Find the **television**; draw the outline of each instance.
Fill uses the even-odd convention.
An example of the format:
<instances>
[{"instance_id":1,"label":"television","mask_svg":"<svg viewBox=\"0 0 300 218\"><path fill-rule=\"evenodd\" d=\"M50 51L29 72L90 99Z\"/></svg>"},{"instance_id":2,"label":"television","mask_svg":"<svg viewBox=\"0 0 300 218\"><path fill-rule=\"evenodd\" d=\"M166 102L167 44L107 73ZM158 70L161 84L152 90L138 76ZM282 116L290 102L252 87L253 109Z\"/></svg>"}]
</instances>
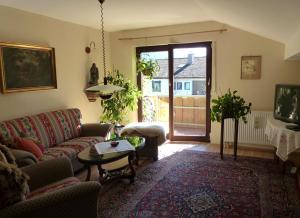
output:
<instances>
[{"instance_id":1,"label":"television","mask_svg":"<svg viewBox=\"0 0 300 218\"><path fill-rule=\"evenodd\" d=\"M274 111L274 118L285 122L297 124L295 125L288 125L286 126L289 130L290 129L297 131L300 131L300 85L291 85L277 84L275 90Z\"/></svg>"}]
</instances>

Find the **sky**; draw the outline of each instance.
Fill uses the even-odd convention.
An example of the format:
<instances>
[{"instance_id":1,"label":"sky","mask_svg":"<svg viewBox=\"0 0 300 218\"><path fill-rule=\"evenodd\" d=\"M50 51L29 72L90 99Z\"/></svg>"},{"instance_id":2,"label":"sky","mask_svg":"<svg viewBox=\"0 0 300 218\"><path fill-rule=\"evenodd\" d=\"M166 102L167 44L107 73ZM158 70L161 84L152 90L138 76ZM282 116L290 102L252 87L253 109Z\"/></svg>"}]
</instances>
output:
<instances>
[{"instance_id":1,"label":"sky","mask_svg":"<svg viewBox=\"0 0 300 218\"><path fill-rule=\"evenodd\" d=\"M206 48L202 47L199 47L195 48L182 48L174 49L174 58L185 58L189 55L188 54L194 53L194 57L201 57L206 56ZM144 58L159 59L168 59L168 51L163 51L159 52L148 52L142 53L142 57Z\"/></svg>"}]
</instances>

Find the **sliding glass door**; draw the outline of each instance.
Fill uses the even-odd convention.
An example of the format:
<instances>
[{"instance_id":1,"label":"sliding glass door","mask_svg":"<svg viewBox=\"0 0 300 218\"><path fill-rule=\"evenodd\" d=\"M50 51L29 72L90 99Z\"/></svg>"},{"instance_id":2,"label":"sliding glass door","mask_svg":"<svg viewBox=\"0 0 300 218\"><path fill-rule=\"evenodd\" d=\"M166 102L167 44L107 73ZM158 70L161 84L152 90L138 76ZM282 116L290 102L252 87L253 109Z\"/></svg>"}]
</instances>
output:
<instances>
[{"instance_id":1,"label":"sliding glass door","mask_svg":"<svg viewBox=\"0 0 300 218\"><path fill-rule=\"evenodd\" d=\"M138 50L138 58L150 59L154 60L158 63L160 71L155 75L152 80L142 75L138 75L138 83L139 87L142 92L142 98L139 104L139 121L148 122L158 122L164 126L168 133L169 131L169 111L170 107L169 102L169 64L168 66L169 54L168 49L164 46L157 46L153 47L149 47L145 50Z\"/></svg>"},{"instance_id":2,"label":"sliding glass door","mask_svg":"<svg viewBox=\"0 0 300 218\"><path fill-rule=\"evenodd\" d=\"M209 141L210 125L210 112L209 108L210 96L211 64L211 42L205 43L198 43L174 45L157 46L137 48L137 56L156 60L160 67L160 71L151 80L146 79L139 75L138 82L143 94L139 107L139 121L158 122L163 123L168 131L170 140L186 140Z\"/></svg>"}]
</instances>

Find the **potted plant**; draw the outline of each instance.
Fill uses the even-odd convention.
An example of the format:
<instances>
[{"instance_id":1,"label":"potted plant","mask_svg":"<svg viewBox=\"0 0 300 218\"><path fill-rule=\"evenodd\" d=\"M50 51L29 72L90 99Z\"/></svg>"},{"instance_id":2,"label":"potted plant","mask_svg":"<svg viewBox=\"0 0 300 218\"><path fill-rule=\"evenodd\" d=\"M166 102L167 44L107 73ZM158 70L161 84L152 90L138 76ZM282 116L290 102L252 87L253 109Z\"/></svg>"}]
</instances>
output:
<instances>
[{"instance_id":1,"label":"potted plant","mask_svg":"<svg viewBox=\"0 0 300 218\"><path fill-rule=\"evenodd\" d=\"M109 74L107 77L107 82L111 84L119 86L125 88L121 91L115 93L113 97L107 100L102 100L101 105L103 108L103 114L100 118L102 122L109 122L113 124L118 127L120 123L124 122L129 112L134 110L137 108L137 104L138 100L141 95L141 93L138 89L136 85L129 80L125 79L124 75L117 70L113 70L113 74Z\"/></svg>"},{"instance_id":2,"label":"potted plant","mask_svg":"<svg viewBox=\"0 0 300 218\"><path fill-rule=\"evenodd\" d=\"M149 58L139 58L137 62L137 71L138 75L140 73L145 76L145 77L149 79L153 79L153 77L160 69L160 68L156 60L153 60Z\"/></svg>"},{"instance_id":3,"label":"potted plant","mask_svg":"<svg viewBox=\"0 0 300 218\"><path fill-rule=\"evenodd\" d=\"M222 96L218 96L218 98L216 99L212 99L213 106L212 107L211 116L211 120L214 121L221 122L222 119L231 118L237 119L242 118L243 122L247 123L246 115L251 112L251 107L252 103L248 103L247 105L243 97L236 95L237 91L233 91L232 93L230 89L229 89L227 93L226 93Z\"/></svg>"},{"instance_id":4,"label":"potted plant","mask_svg":"<svg viewBox=\"0 0 300 218\"><path fill-rule=\"evenodd\" d=\"M221 135L220 152L222 160L223 158L223 147L224 137L223 139L224 131L224 119L231 118L235 120L234 143L234 154L236 160L237 147L238 133L238 126L240 117L242 119L244 123L247 123L247 120L246 115L250 113L251 113L251 109L252 103L246 103L244 99L238 95L236 90L232 92L231 92L230 88L224 95L220 96L219 95L217 99L212 99L211 120L214 121L221 122Z\"/></svg>"}]
</instances>

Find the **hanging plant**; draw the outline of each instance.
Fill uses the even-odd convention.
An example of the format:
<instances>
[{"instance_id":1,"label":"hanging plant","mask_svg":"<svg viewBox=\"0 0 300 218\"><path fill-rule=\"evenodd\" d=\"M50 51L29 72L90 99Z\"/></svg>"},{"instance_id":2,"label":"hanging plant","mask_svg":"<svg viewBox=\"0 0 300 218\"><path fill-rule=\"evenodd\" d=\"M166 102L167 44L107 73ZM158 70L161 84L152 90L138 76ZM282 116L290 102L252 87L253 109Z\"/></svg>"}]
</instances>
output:
<instances>
[{"instance_id":1,"label":"hanging plant","mask_svg":"<svg viewBox=\"0 0 300 218\"><path fill-rule=\"evenodd\" d=\"M223 119L228 118L232 118L237 119L242 118L243 122L247 123L246 115L250 113L251 113L251 108L252 104L251 102L247 104L243 98L237 95L236 96L237 90L233 91L232 93L230 89L229 89L227 93L226 92L223 96L219 96L217 99L213 99L212 102L213 104L211 112L211 120L214 121L221 122L222 120Z\"/></svg>"},{"instance_id":2,"label":"hanging plant","mask_svg":"<svg viewBox=\"0 0 300 218\"><path fill-rule=\"evenodd\" d=\"M143 58L139 58L137 62L137 71L138 75L140 73L149 79L153 79L153 75L154 77L158 71L159 73L160 68L156 60L149 59Z\"/></svg>"},{"instance_id":3,"label":"hanging plant","mask_svg":"<svg viewBox=\"0 0 300 218\"><path fill-rule=\"evenodd\" d=\"M118 124L125 120L128 115L129 111L134 111L137 107L137 102L141 95L141 93L135 84L129 80L125 79L124 75L117 70L113 70L113 74L109 74L107 77L107 83L125 88L123 90L115 93L113 97L107 100L102 100L101 105L103 108L103 114L100 118L102 122L109 122L114 124Z\"/></svg>"}]
</instances>

